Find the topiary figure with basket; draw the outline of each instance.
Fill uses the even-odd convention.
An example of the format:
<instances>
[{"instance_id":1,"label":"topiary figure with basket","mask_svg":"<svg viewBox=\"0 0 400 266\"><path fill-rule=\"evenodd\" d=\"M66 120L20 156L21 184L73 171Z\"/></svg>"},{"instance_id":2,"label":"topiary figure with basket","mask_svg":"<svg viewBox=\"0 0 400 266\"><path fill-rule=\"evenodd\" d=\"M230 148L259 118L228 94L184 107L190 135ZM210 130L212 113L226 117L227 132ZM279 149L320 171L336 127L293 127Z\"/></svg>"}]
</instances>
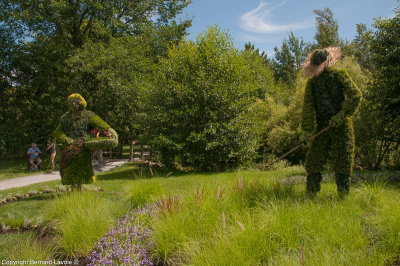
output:
<instances>
[{"instance_id":1,"label":"topiary figure with basket","mask_svg":"<svg viewBox=\"0 0 400 266\"><path fill-rule=\"evenodd\" d=\"M75 93L68 96L68 105L69 111L62 116L58 125L55 131L56 142L61 145L60 151L61 155L60 164L60 170L61 180L63 185L70 185L76 188L80 188L82 184L89 184L94 182L95 178L92 165L91 155L91 151L98 150L103 150L113 148L118 145L118 136L115 130L111 128L108 124L93 112L86 110L87 103L83 97L79 94Z\"/></svg>"}]
</instances>

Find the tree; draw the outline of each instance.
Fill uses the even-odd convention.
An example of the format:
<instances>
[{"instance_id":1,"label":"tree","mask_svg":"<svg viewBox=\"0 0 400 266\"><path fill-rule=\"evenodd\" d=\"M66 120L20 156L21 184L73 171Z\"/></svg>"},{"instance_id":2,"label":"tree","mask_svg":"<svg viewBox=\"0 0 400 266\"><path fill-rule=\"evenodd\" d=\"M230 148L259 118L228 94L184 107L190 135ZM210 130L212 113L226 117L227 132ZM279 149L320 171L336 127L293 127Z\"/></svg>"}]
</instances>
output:
<instances>
[{"instance_id":1,"label":"tree","mask_svg":"<svg viewBox=\"0 0 400 266\"><path fill-rule=\"evenodd\" d=\"M294 91L294 87L297 75L309 51L309 44L305 43L301 37L300 38L296 37L292 31L288 34L288 38L283 39L283 41L280 51L276 46L274 49L275 53L275 57L272 61L272 68L274 72L274 77L277 82L281 82L287 85L289 90L292 92Z\"/></svg>"},{"instance_id":2,"label":"tree","mask_svg":"<svg viewBox=\"0 0 400 266\"><path fill-rule=\"evenodd\" d=\"M400 137L400 110L399 106L400 102L400 67L398 63L400 59L400 7L395 8L395 17L382 19L382 18L377 19L374 24L375 31L371 33L370 46L372 54L373 69L372 73L373 81L365 98L368 102L369 109L373 114L374 123L380 125L377 137L379 141L377 145L382 145L379 149L380 159L376 161L374 168L379 168L384 154L392 151L398 149Z\"/></svg>"},{"instance_id":3,"label":"tree","mask_svg":"<svg viewBox=\"0 0 400 266\"><path fill-rule=\"evenodd\" d=\"M108 121L118 133L120 141L126 143L142 134L139 125L139 120L143 118L143 99L148 87L151 87L152 75L155 65L152 55L152 49L141 37L131 36L127 37L111 38L107 44L103 43L91 43L86 45L67 61L70 70L69 78L70 86L76 90L81 92L84 97L90 104L90 109Z\"/></svg>"},{"instance_id":4,"label":"tree","mask_svg":"<svg viewBox=\"0 0 400 266\"><path fill-rule=\"evenodd\" d=\"M339 46L340 42L338 31L338 22L334 19L333 14L330 8L326 8L322 10L316 9L312 11L317 15L316 20L316 25L317 31L315 37L314 37L317 43L315 48L324 48L332 46Z\"/></svg>"},{"instance_id":5,"label":"tree","mask_svg":"<svg viewBox=\"0 0 400 266\"><path fill-rule=\"evenodd\" d=\"M191 1L185 0L181 0L165 1L161 0L149 1L129 1L125 0L119 1L105 0L107 1L73 0L66 1L56 0L35 0L31 1L23 0L2 0L0 3L1 10L4 12L6 19L2 22L7 24L14 23L24 30L19 32L20 37L30 37L35 39L39 36L53 37L73 48L79 48L88 40L106 40L110 37L119 37L129 35L139 35L152 27L161 28L167 27L177 28L183 25L185 28L190 25L190 20L186 20L181 23L176 23L175 18ZM153 18L156 18L155 23Z\"/></svg>"},{"instance_id":6,"label":"tree","mask_svg":"<svg viewBox=\"0 0 400 266\"><path fill-rule=\"evenodd\" d=\"M248 51L252 52L261 57L264 62L265 66L269 66L270 64L270 62L265 51L260 52L258 47L256 50L253 43L249 42L245 44L245 50Z\"/></svg>"},{"instance_id":7,"label":"tree","mask_svg":"<svg viewBox=\"0 0 400 266\"><path fill-rule=\"evenodd\" d=\"M141 38L141 47L147 47L145 55L155 63L159 57L165 56L169 44L179 42L186 33L187 28L191 25L191 20L177 21L176 16L191 2L187 0L157 1L108 1L73 0L69 1L53 0L36 0L32 1L22 0L0 0L1 18L0 26L3 36L10 36L9 41L1 43L3 49L8 44L11 49L1 51L9 51L6 57L2 57L1 66L2 72L12 73L5 79L11 89L6 90L16 109L2 117L0 129L5 130L9 133L4 139L7 149L16 148L15 139L20 141L20 147L31 141L44 142L47 137L51 135L61 111L65 106L64 99L73 92L79 92L78 87L90 88L94 91L81 91L85 96L97 92L99 96L107 98L108 85L116 81L111 74L104 86L96 87L104 89L101 93L93 87L94 81L89 79L78 78L78 70L83 70L86 64L93 66L97 62L79 62L83 65L76 65L70 59L80 57L88 60L97 58L83 55L90 45L97 46L111 44L115 47L115 40L119 38L123 39L132 36ZM116 71L121 67L116 60L108 66ZM79 86L74 87L77 83L70 82L71 76L75 80L80 80ZM106 73L105 69L98 68L98 72ZM101 74L92 72L93 77ZM108 67L108 74L113 72ZM11 106L10 102L2 105ZM136 49L137 54L143 52ZM10 130L18 127L18 131ZM105 114L104 119L110 118ZM124 44L129 45L129 41Z\"/></svg>"},{"instance_id":8,"label":"tree","mask_svg":"<svg viewBox=\"0 0 400 266\"><path fill-rule=\"evenodd\" d=\"M230 37L227 33L220 31L218 27L214 26L209 28L206 32L198 36L195 42L182 42L177 46L170 47L167 58L161 60L156 79L156 86L151 89L148 104L149 114L146 120L148 138L154 141L163 163L171 165L175 162L204 169L219 169L244 163L255 156L258 145L259 132L255 120L253 105L257 98L259 86L268 86L268 82L272 84L272 77L270 72L261 58L248 51L239 52L234 46Z\"/></svg>"},{"instance_id":9,"label":"tree","mask_svg":"<svg viewBox=\"0 0 400 266\"><path fill-rule=\"evenodd\" d=\"M373 66L372 61L372 55L371 51L370 42L372 36L372 31L368 29L367 28L366 24L360 23L362 24L356 24L357 35L356 35L354 40L352 41L352 45L354 49L353 53L354 55L357 59L360 65L360 66L369 71L371 71Z\"/></svg>"}]
</instances>

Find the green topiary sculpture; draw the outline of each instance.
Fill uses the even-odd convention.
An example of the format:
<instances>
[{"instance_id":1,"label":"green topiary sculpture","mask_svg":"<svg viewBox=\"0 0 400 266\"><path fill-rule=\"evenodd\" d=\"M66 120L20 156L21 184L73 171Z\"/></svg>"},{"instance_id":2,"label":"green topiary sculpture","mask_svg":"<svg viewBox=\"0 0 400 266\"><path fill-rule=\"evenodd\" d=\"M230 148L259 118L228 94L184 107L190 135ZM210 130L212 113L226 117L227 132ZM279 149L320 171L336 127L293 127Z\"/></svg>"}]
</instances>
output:
<instances>
[{"instance_id":1,"label":"green topiary sculpture","mask_svg":"<svg viewBox=\"0 0 400 266\"><path fill-rule=\"evenodd\" d=\"M105 122L101 118L90 111L86 110L87 103L83 97L79 94L71 94L68 98L68 103L69 111L62 116L55 132L56 139L57 143L62 145L61 150L60 171L62 184L66 185L70 185L77 188L84 184L93 183L95 179L92 166L91 155L91 150L99 150L112 148L118 146L118 134Z\"/></svg>"},{"instance_id":2,"label":"green topiary sculpture","mask_svg":"<svg viewBox=\"0 0 400 266\"><path fill-rule=\"evenodd\" d=\"M313 196L320 190L320 183L322 179L321 173L328 158L329 150L333 161L333 168L335 172L335 178L339 195L342 196L348 193L350 185L349 180L352 170L354 155L354 135L351 117L356 110L359 104L361 95L360 91L350 78L348 74L345 70L338 70L331 67L341 56L341 52L339 48L330 47L325 49L316 50L309 55L305 63L305 71L307 76L311 76L307 83L304 98L302 118L302 128L308 136L312 135L330 125L332 126L328 131L312 140L311 144L306 155L305 167L307 172L306 190L308 195Z\"/></svg>"}]
</instances>

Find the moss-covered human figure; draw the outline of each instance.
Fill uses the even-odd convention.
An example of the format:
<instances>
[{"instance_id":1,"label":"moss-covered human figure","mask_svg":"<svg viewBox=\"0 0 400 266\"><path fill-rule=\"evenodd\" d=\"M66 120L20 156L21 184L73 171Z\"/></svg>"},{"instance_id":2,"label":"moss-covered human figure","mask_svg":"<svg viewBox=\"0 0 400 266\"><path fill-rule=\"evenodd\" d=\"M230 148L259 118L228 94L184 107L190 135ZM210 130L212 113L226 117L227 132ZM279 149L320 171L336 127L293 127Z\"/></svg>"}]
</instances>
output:
<instances>
[{"instance_id":1,"label":"moss-covered human figure","mask_svg":"<svg viewBox=\"0 0 400 266\"><path fill-rule=\"evenodd\" d=\"M55 131L56 140L61 146L60 172L62 184L78 188L83 184L93 183L95 180L92 164L91 155L91 150L95 150L108 149L117 146L118 142L118 134L109 125L93 112L86 110L87 103L83 97L79 94L71 94L68 98L68 103L69 111L62 116L58 125Z\"/></svg>"},{"instance_id":2,"label":"moss-covered human figure","mask_svg":"<svg viewBox=\"0 0 400 266\"><path fill-rule=\"evenodd\" d=\"M307 173L306 189L307 195L313 197L320 189L320 185L322 178L321 173L328 158L329 151L333 164L333 169L335 172L335 179L339 196L344 196L349 192L350 184L349 179L352 172L352 168L354 155L354 135L351 117L356 110L359 104L361 95L360 91L351 79L346 71L342 69L335 69L331 67L341 56L341 52L340 48L332 47L316 50L308 56L304 67L306 75L311 77L307 82L304 99L302 117L302 129L309 137L330 125L331 127L328 131L317 137L311 140L311 144L306 155L305 166Z\"/></svg>"}]
</instances>

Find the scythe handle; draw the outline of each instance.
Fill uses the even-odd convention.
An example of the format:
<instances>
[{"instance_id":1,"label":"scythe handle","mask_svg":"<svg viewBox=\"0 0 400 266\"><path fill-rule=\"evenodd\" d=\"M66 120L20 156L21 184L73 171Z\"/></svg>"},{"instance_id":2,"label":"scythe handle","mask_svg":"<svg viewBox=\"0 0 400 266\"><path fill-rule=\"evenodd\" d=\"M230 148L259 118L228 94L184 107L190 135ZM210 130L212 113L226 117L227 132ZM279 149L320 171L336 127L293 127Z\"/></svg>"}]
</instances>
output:
<instances>
[{"instance_id":1,"label":"scythe handle","mask_svg":"<svg viewBox=\"0 0 400 266\"><path fill-rule=\"evenodd\" d=\"M327 127L323 129L317 133L312 136L305 139L299 144L274 161L263 167L264 168L269 168L269 167L283 159L298 149L306 143L311 140L317 137L325 132L333 126L327 126Z\"/></svg>"}]
</instances>

